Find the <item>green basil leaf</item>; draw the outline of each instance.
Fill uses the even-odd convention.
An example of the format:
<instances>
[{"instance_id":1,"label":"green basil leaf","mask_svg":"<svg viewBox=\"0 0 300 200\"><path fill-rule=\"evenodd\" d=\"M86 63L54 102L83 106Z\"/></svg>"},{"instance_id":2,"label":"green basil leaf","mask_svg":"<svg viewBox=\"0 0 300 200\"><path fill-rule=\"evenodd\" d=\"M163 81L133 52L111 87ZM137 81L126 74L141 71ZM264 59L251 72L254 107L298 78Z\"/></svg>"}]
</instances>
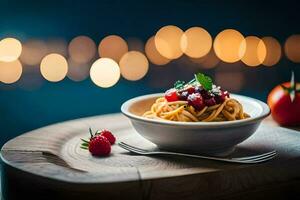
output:
<instances>
[{"instance_id":1,"label":"green basil leaf","mask_svg":"<svg viewBox=\"0 0 300 200\"><path fill-rule=\"evenodd\" d=\"M212 79L208 76L205 75L201 73L197 73L196 75L195 73L195 79L202 85L205 90L211 90L212 88L213 83Z\"/></svg>"}]
</instances>

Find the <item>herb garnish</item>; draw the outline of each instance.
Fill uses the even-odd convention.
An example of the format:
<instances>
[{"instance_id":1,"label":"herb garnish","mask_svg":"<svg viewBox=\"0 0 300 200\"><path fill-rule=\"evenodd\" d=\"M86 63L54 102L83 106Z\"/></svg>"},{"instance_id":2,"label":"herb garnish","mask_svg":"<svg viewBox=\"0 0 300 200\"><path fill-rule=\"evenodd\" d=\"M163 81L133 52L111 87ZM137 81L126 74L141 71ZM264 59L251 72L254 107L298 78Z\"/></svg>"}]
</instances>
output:
<instances>
[{"instance_id":1,"label":"herb garnish","mask_svg":"<svg viewBox=\"0 0 300 200\"><path fill-rule=\"evenodd\" d=\"M209 91L213 89L213 83L212 79L208 76L205 75L201 73L194 74L195 78L190 81L187 83L186 83L183 81L179 80L175 82L174 87L176 90L180 90L184 88L187 85L195 84L197 82L201 85L202 85L205 90Z\"/></svg>"},{"instance_id":2,"label":"herb garnish","mask_svg":"<svg viewBox=\"0 0 300 200\"><path fill-rule=\"evenodd\" d=\"M183 81L177 80L174 85L174 88L178 90L183 89L184 85L185 87L185 82Z\"/></svg>"},{"instance_id":3,"label":"herb garnish","mask_svg":"<svg viewBox=\"0 0 300 200\"><path fill-rule=\"evenodd\" d=\"M197 73L196 75L195 73L195 80L199 82L203 87L204 89L209 91L210 90L212 89L213 82L211 78L210 77L205 75L201 73Z\"/></svg>"}]
</instances>

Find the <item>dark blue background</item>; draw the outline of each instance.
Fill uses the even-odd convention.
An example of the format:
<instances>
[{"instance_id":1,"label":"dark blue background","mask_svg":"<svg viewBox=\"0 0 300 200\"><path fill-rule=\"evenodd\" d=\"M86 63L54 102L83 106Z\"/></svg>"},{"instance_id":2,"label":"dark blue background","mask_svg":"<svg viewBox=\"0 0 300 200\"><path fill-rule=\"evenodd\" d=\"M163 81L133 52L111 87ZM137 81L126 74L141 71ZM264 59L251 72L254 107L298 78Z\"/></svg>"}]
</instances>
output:
<instances>
[{"instance_id":1,"label":"dark blue background","mask_svg":"<svg viewBox=\"0 0 300 200\"><path fill-rule=\"evenodd\" d=\"M86 35L92 38L97 43L108 34L117 34L125 38L134 37L139 38L144 42L162 26L171 24L176 25L184 30L193 26L201 26L207 29L213 37L225 28L235 28L245 35L272 36L278 39L282 45L287 37L300 32L299 22L300 18L299 11L300 7L297 2L288 1L272 2L248 1L197 1L193 0L187 1L179 0L175 1L123 1L119 0L91 1L19 1L13 0L5 1L1 0L0 5L0 38L7 37L15 37L22 40L33 38L46 39L56 37L63 38L69 41L74 37L80 35ZM176 79L188 80L194 72L200 71L195 65L185 66L184 57L170 63L162 68L151 65L149 72L145 78L139 81L132 82L122 79L113 88L103 89L95 86L90 79L80 82L74 82L68 79L57 83L44 82L41 87L30 90L22 88L22 79L11 85L0 84L0 124L1 130L0 141L1 145L9 139L24 132L53 123L69 119L114 112L118 112L122 102L132 97L143 94L162 91L171 86ZM291 69L299 76L300 66L283 58L276 66L252 68L246 67L241 64L220 64L217 68L229 68L226 70L239 70L246 74L246 83L240 93L255 97L265 101L268 93L272 87L281 82L289 80ZM23 75L32 80L34 85L35 80L42 79L40 74L37 72L32 75L28 74ZM216 69L204 70L204 72L214 76Z\"/></svg>"}]
</instances>

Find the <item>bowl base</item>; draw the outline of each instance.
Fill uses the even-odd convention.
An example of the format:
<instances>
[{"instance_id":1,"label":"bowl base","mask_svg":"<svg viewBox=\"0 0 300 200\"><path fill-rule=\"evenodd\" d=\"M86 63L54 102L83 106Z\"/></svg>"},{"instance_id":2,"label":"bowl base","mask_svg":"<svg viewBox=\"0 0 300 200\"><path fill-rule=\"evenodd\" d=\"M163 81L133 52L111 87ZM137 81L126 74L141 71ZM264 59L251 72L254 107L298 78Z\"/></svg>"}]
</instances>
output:
<instances>
[{"instance_id":1,"label":"bowl base","mask_svg":"<svg viewBox=\"0 0 300 200\"><path fill-rule=\"evenodd\" d=\"M208 151L208 155L220 157L225 157L231 154L235 151L235 146L233 147L227 148L215 151L209 152Z\"/></svg>"}]
</instances>

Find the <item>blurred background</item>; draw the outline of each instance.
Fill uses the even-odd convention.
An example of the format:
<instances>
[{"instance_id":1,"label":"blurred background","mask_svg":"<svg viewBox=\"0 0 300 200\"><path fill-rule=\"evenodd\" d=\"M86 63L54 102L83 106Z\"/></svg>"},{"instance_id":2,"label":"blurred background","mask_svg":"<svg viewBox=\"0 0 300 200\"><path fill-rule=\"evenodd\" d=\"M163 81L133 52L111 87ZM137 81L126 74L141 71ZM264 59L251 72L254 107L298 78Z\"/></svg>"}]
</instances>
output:
<instances>
[{"instance_id":1,"label":"blurred background","mask_svg":"<svg viewBox=\"0 0 300 200\"><path fill-rule=\"evenodd\" d=\"M83 117L118 112L123 101L135 96L156 92L161 92L173 86L174 82L179 79L187 81L193 78L193 73L203 72L214 78L215 82L231 92L243 94L266 101L268 92L278 84L289 80L292 69L298 79L300 74L300 25L300 4L292 1L269 2L253 1L219 1L215 0L205 1L185 0L161 1L106 0L98 1L31 1L1 0L0 12L0 121L1 131L0 140L1 146L9 139L27 131L57 122Z\"/></svg>"}]
</instances>

